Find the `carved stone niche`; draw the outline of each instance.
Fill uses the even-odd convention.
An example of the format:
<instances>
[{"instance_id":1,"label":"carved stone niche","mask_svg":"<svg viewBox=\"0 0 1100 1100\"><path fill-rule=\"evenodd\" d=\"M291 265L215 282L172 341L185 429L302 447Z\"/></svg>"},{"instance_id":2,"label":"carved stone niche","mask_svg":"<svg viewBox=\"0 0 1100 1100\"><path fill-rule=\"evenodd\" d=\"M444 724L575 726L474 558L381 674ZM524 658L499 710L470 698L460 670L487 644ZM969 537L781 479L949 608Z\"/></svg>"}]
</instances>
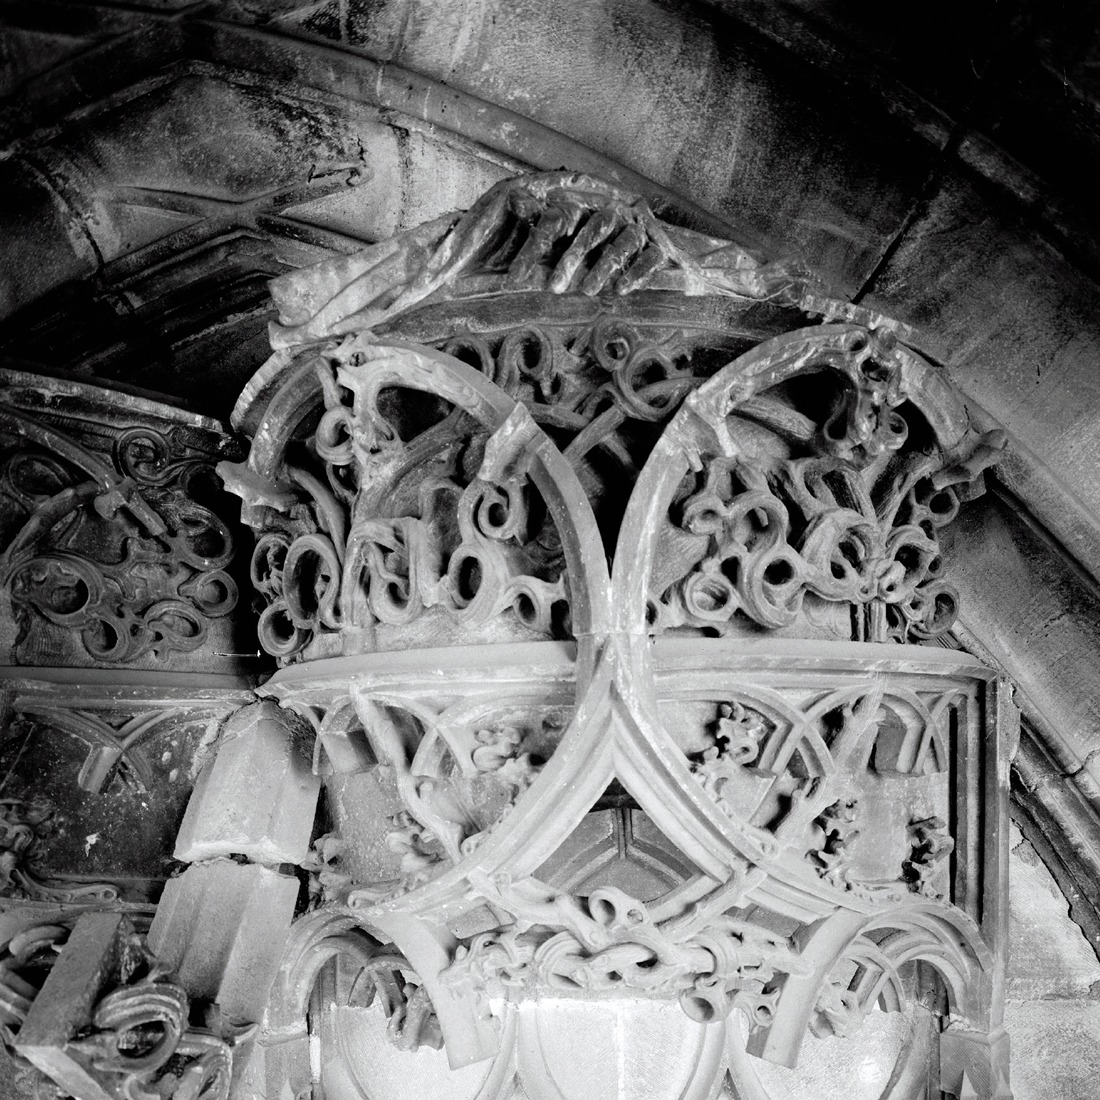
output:
<instances>
[{"instance_id":1,"label":"carved stone niche","mask_svg":"<svg viewBox=\"0 0 1100 1100\"><path fill-rule=\"evenodd\" d=\"M435 221L354 256L276 280L275 355L242 394L233 423L254 440L247 462L219 467L256 534L251 579L264 601L259 641L281 666L261 691L271 701L236 730L285 778L309 763L324 791L295 787L299 832L280 820L281 857L311 872L310 910L288 925L236 1095L347 1097L658 1097L919 1096L1010 1097L1002 1006L1006 910L1007 773L1017 727L1005 684L972 657L926 643L950 627L956 602L936 541L1004 442L972 432L965 408L942 374L907 346L905 328L828 297L798 272L767 266L738 246L659 222L638 198L587 177L558 173L502 182L464 214ZM185 834L195 862L152 931L160 951L188 953L201 938L187 912L226 828L224 803L195 794ZM243 855L258 862L277 832L242 782ZM219 789L247 751L235 741L220 753L206 789Z\"/></svg>"}]
</instances>

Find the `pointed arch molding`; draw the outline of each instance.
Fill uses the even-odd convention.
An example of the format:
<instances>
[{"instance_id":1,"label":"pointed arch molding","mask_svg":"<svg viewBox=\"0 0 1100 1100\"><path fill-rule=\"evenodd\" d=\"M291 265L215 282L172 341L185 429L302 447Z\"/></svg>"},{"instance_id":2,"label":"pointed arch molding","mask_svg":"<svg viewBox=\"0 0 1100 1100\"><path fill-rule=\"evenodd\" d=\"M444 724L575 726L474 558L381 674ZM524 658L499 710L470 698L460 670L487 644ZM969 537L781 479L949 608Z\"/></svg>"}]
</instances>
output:
<instances>
[{"instance_id":1,"label":"pointed arch molding","mask_svg":"<svg viewBox=\"0 0 1100 1100\"><path fill-rule=\"evenodd\" d=\"M505 1060L540 994L594 1000L667 999L738 1052L711 1058L693 1097L755 1056L793 1067L806 1035L852 1035L869 1012L912 1005L916 980L934 993L945 1091L1007 1098L1007 1048L1001 1025L1006 910L1007 780L1017 729L1005 684L973 657L917 642L945 634L958 599L945 573L938 538L997 458L1004 436L975 432L962 399L883 319L827 299L798 273L766 265L738 246L660 223L638 197L589 177L554 172L500 183L464 215L441 219L351 258L276 281L276 353L246 388L233 419L254 441L247 460L218 467L257 535L251 579L263 603L259 640L281 667L238 720L192 800L176 854L193 864L160 907L150 940L169 957L197 950L190 898L207 861L222 854L297 865L311 874L312 913L288 927L294 960L274 975L248 1078L264 1096L309 1079L308 1061L280 1061L271 1053L302 1020L303 991L330 957L379 989L402 1045L441 1042L453 1067L496 1058L490 1078L513 1087ZM629 878L630 829L619 828L619 878L586 877L585 894L571 892L587 829L612 803L642 831L665 880ZM277 799L239 783L234 837L215 793L274 755L303 777Z\"/></svg>"}]
</instances>

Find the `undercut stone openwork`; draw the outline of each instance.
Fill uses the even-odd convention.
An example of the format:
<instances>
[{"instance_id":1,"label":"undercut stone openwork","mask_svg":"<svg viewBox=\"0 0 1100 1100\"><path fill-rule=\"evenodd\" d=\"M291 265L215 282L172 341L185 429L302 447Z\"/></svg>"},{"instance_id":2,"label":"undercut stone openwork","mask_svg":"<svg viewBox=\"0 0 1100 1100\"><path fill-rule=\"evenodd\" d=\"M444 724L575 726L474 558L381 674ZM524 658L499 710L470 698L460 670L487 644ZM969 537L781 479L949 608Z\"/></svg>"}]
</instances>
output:
<instances>
[{"instance_id":1,"label":"undercut stone openwork","mask_svg":"<svg viewBox=\"0 0 1100 1100\"><path fill-rule=\"evenodd\" d=\"M98 387L58 381L6 369L0 371L0 592L9 604L0 637L0 661L9 665L64 664L71 667L139 667L159 662L187 668L185 655L233 649L231 614L238 603L238 587L231 570L236 549L223 512L226 500L213 473L215 462L232 456L237 446L214 421L135 397L119 397Z\"/></svg>"},{"instance_id":2,"label":"undercut stone openwork","mask_svg":"<svg viewBox=\"0 0 1100 1100\"><path fill-rule=\"evenodd\" d=\"M772 1096L754 1065L795 1066L808 1044L856 1040L881 1012L907 1014L914 1037L884 1079L883 1097L923 1096L932 1033L940 1037L941 1089L954 1096L1010 1097L1001 1016L1006 919L1007 769L1016 734L1007 686L969 655L925 643L949 630L958 604L938 538L1004 445L1000 434L979 435L944 375L908 346L905 328L825 296L801 273L765 266L743 249L658 222L639 198L587 177L557 173L502 182L465 214L436 221L355 256L275 281L277 352L241 395L234 424L254 440L247 460L218 467L256 533L251 578L263 602L259 642L281 667L262 689L264 718L238 722L187 813L191 832L225 811L203 800L261 733L281 781L310 765L324 791L302 779L293 798L318 817L308 857L310 911L284 930L287 957L259 1023L243 1096L293 1096L310 1082L304 999L315 989L314 1028L334 1096L374 1095L347 1037L368 1024L352 987L363 966L390 974L385 1013L399 1046L442 1044L452 1068L486 1065L479 1098L602 1096L562 1064L549 1029L607 1012L649 1042L683 1033L669 1059L681 1098L712 1097L726 1076L736 1097ZM267 839L248 813L236 855L259 861ZM197 855L172 896L177 915L205 869ZM154 928L159 943L194 935Z\"/></svg>"}]
</instances>

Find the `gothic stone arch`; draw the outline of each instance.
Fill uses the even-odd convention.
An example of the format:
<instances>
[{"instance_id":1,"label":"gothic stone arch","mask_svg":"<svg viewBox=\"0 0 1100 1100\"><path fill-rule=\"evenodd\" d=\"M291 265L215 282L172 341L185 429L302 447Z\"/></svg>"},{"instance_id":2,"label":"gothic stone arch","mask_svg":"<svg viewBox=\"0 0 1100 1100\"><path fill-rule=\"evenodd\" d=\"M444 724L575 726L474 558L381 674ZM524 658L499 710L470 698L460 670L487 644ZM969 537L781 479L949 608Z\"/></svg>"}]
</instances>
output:
<instances>
[{"instance_id":1,"label":"gothic stone arch","mask_svg":"<svg viewBox=\"0 0 1100 1100\"><path fill-rule=\"evenodd\" d=\"M75 952L65 947L37 997L15 979L41 944L12 940L7 983L25 998L9 1020L15 1047L63 1089L92 1080L101 1095L259 1097L376 1096L386 1073L417 1075L355 1054L365 1007L378 1000L399 1051L438 1048L480 1098L596 1096L601 1086L588 1060L575 1065L561 1038L609 1019L665 1053L651 1089L681 1097L770 1097L766 1066L794 1067L821 1043L854 1043L885 1014L907 1014L910 1033L879 1094L897 1100L935 1089L956 1097L1008 1098L1008 1045L1002 1022L1006 924L1007 781L1018 725L1005 683L972 657L938 645L957 608L938 540L1004 445L1002 433L978 433L958 392L908 344L905 326L828 297L806 274L657 219L639 197L587 176L558 172L503 181L473 206L350 256L275 280L274 355L245 387L232 421L252 441L247 457L217 466L256 536L249 575L261 602L259 640L280 668L228 722L189 802L174 854L189 867L167 885L146 937L82 916L68 938L91 937L120 985L64 1034L43 1040L32 1017ZM217 1006L199 1031L178 1010L185 996ZM126 1062L139 1030L158 1020L163 1041ZM120 965L120 943L137 943L152 963Z\"/></svg>"}]
</instances>

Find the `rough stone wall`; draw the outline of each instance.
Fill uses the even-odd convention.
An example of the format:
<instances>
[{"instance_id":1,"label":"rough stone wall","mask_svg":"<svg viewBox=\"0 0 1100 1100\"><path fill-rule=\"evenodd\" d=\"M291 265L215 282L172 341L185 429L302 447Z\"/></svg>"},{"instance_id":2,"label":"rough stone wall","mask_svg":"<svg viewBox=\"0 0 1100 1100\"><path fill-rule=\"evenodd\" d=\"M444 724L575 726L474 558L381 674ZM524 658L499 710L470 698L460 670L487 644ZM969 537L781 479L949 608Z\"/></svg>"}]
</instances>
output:
<instances>
[{"instance_id":1,"label":"rough stone wall","mask_svg":"<svg viewBox=\"0 0 1100 1100\"><path fill-rule=\"evenodd\" d=\"M1095 1095L1100 1060L1100 963L1078 926L1069 917L1069 903L1031 844L1014 828L1010 864L1010 900L1011 930L1006 1015L1006 1024L1012 1041L1014 1094L1017 1100L1088 1100Z\"/></svg>"}]
</instances>

